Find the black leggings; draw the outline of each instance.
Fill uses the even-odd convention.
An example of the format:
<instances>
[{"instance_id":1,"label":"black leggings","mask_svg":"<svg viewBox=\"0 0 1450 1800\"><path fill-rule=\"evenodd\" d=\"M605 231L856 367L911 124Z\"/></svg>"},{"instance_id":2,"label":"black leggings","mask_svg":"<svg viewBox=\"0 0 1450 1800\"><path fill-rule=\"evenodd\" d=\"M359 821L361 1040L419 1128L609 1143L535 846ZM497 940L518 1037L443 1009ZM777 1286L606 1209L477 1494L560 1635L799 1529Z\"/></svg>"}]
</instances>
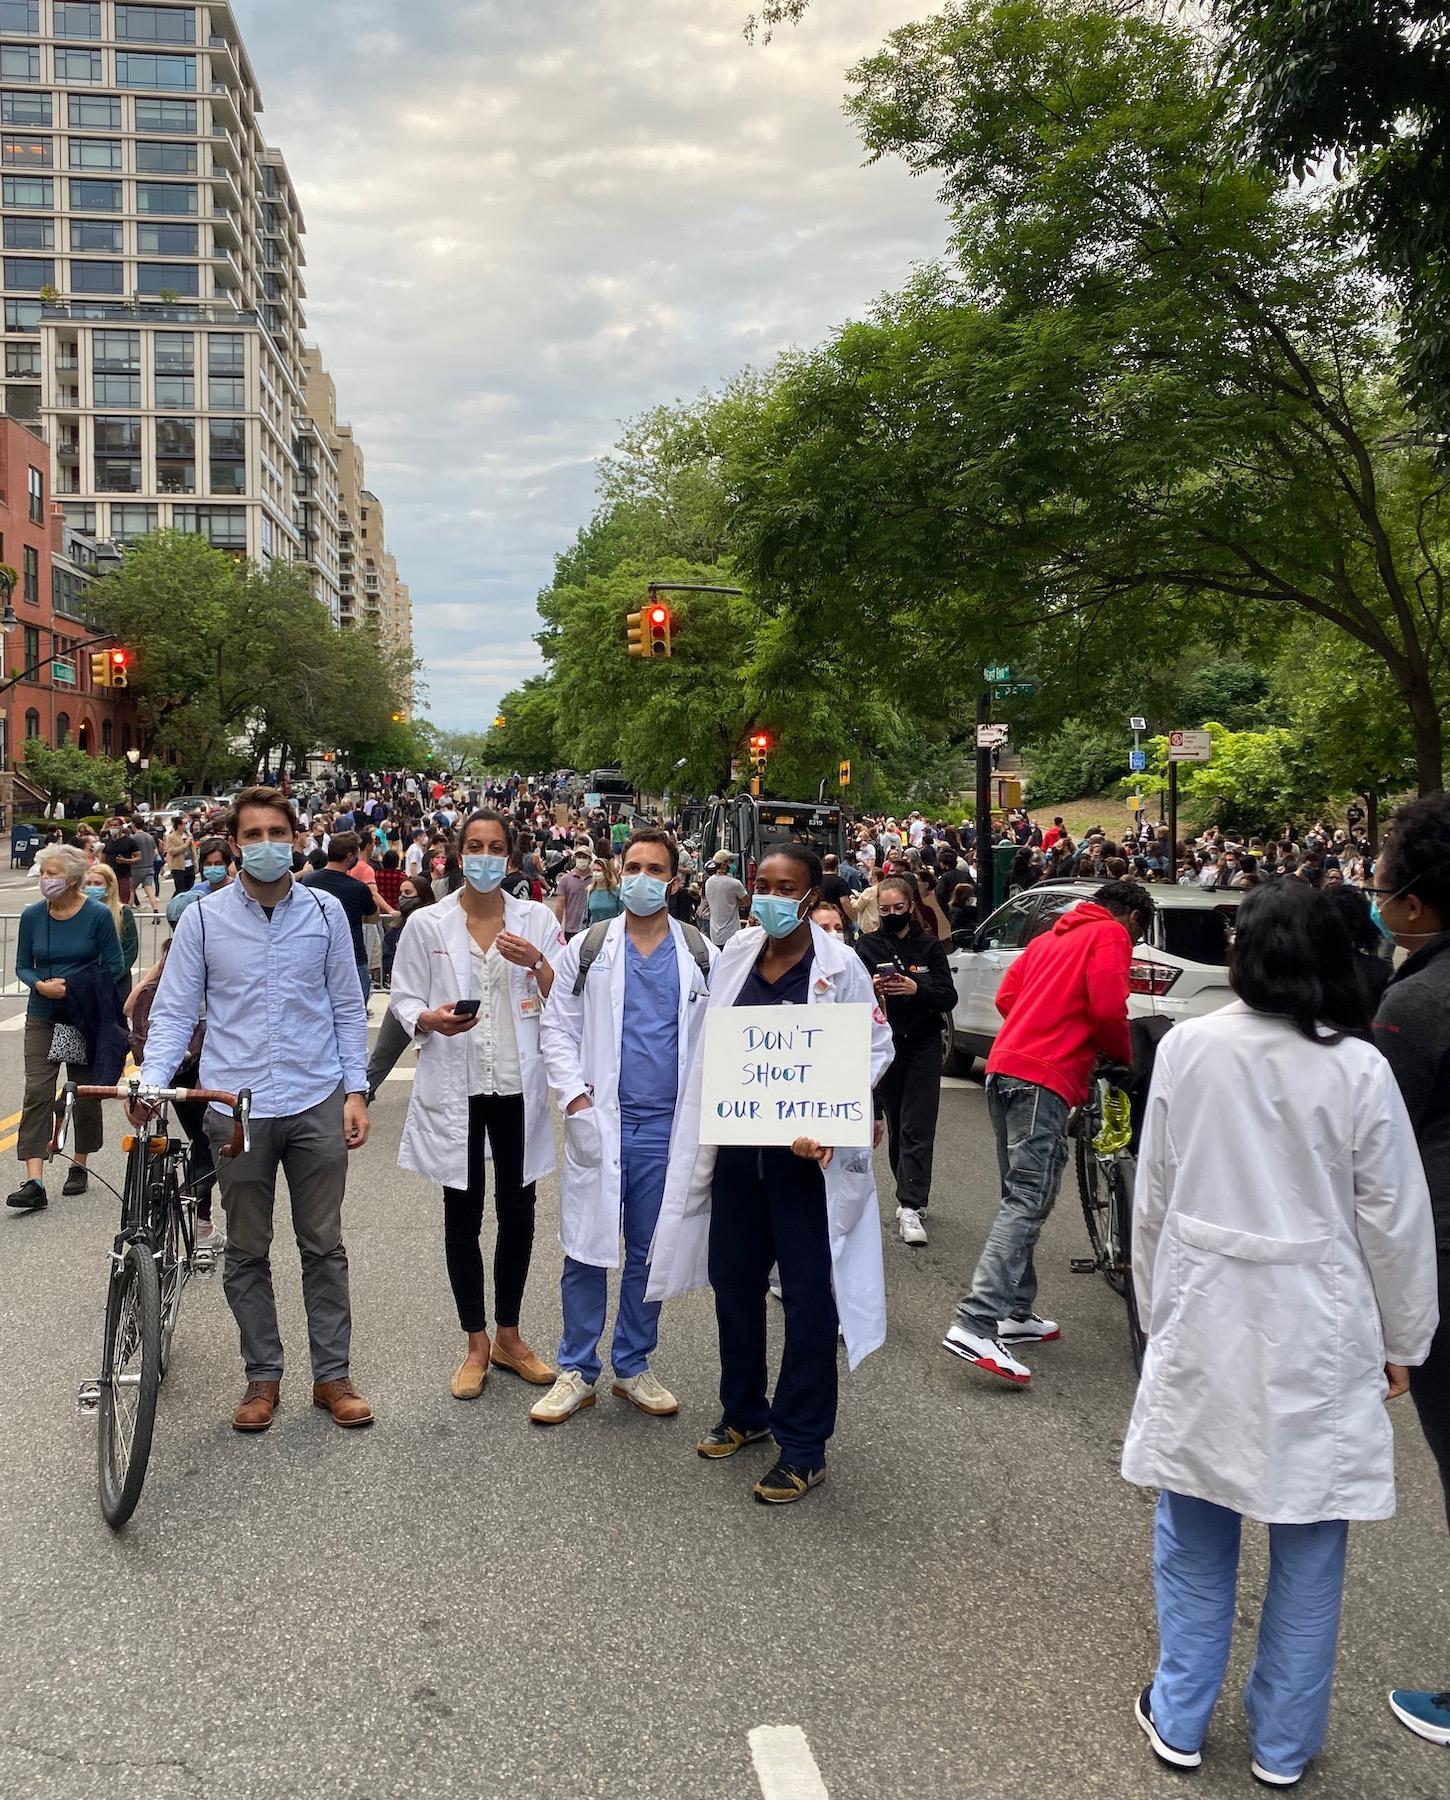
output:
<instances>
[{"instance_id":1,"label":"black leggings","mask_svg":"<svg viewBox=\"0 0 1450 1800\"><path fill-rule=\"evenodd\" d=\"M1410 1370L1411 1391L1424 1433L1437 1462L1445 1495L1447 1520L1450 1524L1450 1310L1450 1261L1442 1251L1439 1268L1440 1322L1426 1363Z\"/></svg>"},{"instance_id":2,"label":"black leggings","mask_svg":"<svg viewBox=\"0 0 1450 1800\"><path fill-rule=\"evenodd\" d=\"M522 1182L526 1114L522 1095L502 1096L480 1095L469 1097L468 1190L444 1189L444 1237L446 1264L461 1327L466 1333L486 1330L483 1263L480 1247L485 1191L485 1131L492 1153L495 1175L495 1202L498 1224L494 1261L495 1310L498 1327L517 1328L534 1240L535 1188Z\"/></svg>"}]
</instances>

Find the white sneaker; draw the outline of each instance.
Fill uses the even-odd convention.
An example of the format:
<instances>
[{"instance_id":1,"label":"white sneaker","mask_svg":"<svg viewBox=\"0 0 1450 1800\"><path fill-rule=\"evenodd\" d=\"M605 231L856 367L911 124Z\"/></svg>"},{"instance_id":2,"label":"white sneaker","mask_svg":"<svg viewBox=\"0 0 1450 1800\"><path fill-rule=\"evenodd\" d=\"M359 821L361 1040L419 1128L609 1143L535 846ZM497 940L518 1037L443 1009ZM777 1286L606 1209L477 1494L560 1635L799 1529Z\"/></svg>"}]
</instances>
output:
<instances>
[{"instance_id":1,"label":"white sneaker","mask_svg":"<svg viewBox=\"0 0 1450 1800\"><path fill-rule=\"evenodd\" d=\"M1273 1772L1266 1769L1256 1759L1251 1761L1251 1772L1256 1780L1262 1785L1278 1788L1286 1788L1298 1785L1303 1775L1302 1768L1298 1773L1286 1775Z\"/></svg>"},{"instance_id":2,"label":"white sneaker","mask_svg":"<svg viewBox=\"0 0 1450 1800\"><path fill-rule=\"evenodd\" d=\"M564 1369L546 1395L530 1410L531 1420L542 1425L553 1425L563 1422L580 1410L595 1406L597 1398L593 1384L586 1381L577 1370Z\"/></svg>"},{"instance_id":3,"label":"white sneaker","mask_svg":"<svg viewBox=\"0 0 1450 1800\"><path fill-rule=\"evenodd\" d=\"M226 1235L224 1227L218 1226L211 1221L198 1220L195 1229L195 1247L199 1250L205 1250L218 1254L226 1248Z\"/></svg>"},{"instance_id":4,"label":"white sneaker","mask_svg":"<svg viewBox=\"0 0 1450 1800\"><path fill-rule=\"evenodd\" d=\"M998 1339L979 1335L958 1324L953 1324L943 1342L943 1348L974 1366L1014 1384L1026 1386L1031 1380L1031 1371L1013 1356Z\"/></svg>"},{"instance_id":5,"label":"white sneaker","mask_svg":"<svg viewBox=\"0 0 1450 1800\"><path fill-rule=\"evenodd\" d=\"M1003 1343L1022 1342L1047 1342L1059 1340L1061 1333L1058 1323L1034 1314L1023 1320L1005 1319L999 1322L998 1337Z\"/></svg>"},{"instance_id":6,"label":"white sneaker","mask_svg":"<svg viewBox=\"0 0 1450 1800\"><path fill-rule=\"evenodd\" d=\"M921 1214L918 1210L907 1207L898 1207L897 1216L900 1240L905 1244L913 1246L925 1246L928 1242L927 1234Z\"/></svg>"},{"instance_id":7,"label":"white sneaker","mask_svg":"<svg viewBox=\"0 0 1450 1800\"><path fill-rule=\"evenodd\" d=\"M611 1390L614 1396L626 1399L641 1411L651 1416L663 1417L675 1415L679 1409L676 1397L663 1386L650 1370L646 1369L636 1376L616 1379Z\"/></svg>"}]
</instances>

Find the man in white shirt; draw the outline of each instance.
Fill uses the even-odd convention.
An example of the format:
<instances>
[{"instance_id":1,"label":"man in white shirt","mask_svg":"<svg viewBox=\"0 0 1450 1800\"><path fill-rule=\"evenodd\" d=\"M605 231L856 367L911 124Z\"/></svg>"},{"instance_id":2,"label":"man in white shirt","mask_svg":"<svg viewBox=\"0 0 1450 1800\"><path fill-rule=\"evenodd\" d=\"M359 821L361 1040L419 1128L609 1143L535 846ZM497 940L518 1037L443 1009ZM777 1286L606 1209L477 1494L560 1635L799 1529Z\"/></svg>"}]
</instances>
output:
<instances>
[{"instance_id":1,"label":"man in white shirt","mask_svg":"<svg viewBox=\"0 0 1450 1800\"><path fill-rule=\"evenodd\" d=\"M729 872L733 859L730 852L720 849L712 859L715 872L704 883L704 896L708 912L710 937L717 947L721 947L741 929L743 918L749 904L747 889Z\"/></svg>"}]
</instances>

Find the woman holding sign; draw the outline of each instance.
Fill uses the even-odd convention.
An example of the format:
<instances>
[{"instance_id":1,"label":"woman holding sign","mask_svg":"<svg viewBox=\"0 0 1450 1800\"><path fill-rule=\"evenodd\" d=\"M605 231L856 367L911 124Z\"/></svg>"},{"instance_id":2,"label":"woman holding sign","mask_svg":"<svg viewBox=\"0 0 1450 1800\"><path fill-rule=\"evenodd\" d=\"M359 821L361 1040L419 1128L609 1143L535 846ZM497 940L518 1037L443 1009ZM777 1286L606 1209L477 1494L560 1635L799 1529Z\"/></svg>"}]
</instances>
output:
<instances>
[{"instance_id":1,"label":"woman holding sign","mask_svg":"<svg viewBox=\"0 0 1450 1800\"><path fill-rule=\"evenodd\" d=\"M750 928L728 940L713 974L705 1034L694 1045L685 1078L653 1251L648 1299L660 1301L710 1284L715 1292L721 1359L722 1419L696 1448L703 1458L726 1458L748 1444L773 1435L780 1453L774 1467L754 1486L755 1499L765 1504L793 1503L825 1477L825 1446L836 1426L838 1317L852 1369L885 1339L885 1294L880 1223L870 1156L881 1127L872 1121L870 1093L891 1059L892 1035L859 958L840 939L810 922L824 872L818 855L804 845L784 845L758 867ZM804 1095L812 1061L824 1061L827 1037L848 1036L861 1023L860 1068L841 1070L838 1102ZM773 1400L767 1394L765 1305L769 1270L779 1263L787 1340ZM718 1055L736 1072L739 1099L713 1084ZM768 1026L725 1019L717 1015L738 1008L769 1009ZM822 1020L818 1009L845 1005L864 1009L854 1019ZM706 1061L712 1061L712 1088L706 1093Z\"/></svg>"}]
</instances>

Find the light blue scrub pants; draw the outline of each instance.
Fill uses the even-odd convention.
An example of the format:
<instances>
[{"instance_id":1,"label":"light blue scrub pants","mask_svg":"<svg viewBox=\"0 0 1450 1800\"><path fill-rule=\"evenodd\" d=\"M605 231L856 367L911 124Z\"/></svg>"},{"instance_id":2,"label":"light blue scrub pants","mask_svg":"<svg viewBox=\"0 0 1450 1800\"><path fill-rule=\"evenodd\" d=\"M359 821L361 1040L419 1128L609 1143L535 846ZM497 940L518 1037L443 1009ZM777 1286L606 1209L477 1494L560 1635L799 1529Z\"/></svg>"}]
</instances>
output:
<instances>
[{"instance_id":1,"label":"light blue scrub pants","mask_svg":"<svg viewBox=\"0 0 1450 1800\"><path fill-rule=\"evenodd\" d=\"M647 1302L648 1256L662 1202L673 1113L621 1121L621 1206L625 1251L610 1361L616 1378L627 1379L644 1372L657 1345L661 1303ZM598 1348L606 1320L609 1271L565 1257L561 1286L563 1329L558 1358L561 1369L575 1369L591 1384L598 1380L602 1366Z\"/></svg>"},{"instance_id":2,"label":"light blue scrub pants","mask_svg":"<svg viewBox=\"0 0 1450 1800\"><path fill-rule=\"evenodd\" d=\"M1270 1774L1295 1775L1320 1751L1326 1734L1345 1571L1348 1522L1333 1520L1310 1524L1269 1525L1270 1571L1260 1624L1257 1654L1243 1695L1255 1757ZM1186 1752L1200 1748L1227 1669L1234 1619L1242 1518L1235 1511L1165 1490L1160 1493L1156 1514L1154 1567L1161 1654L1151 1694L1153 1718L1161 1738Z\"/></svg>"}]
</instances>

